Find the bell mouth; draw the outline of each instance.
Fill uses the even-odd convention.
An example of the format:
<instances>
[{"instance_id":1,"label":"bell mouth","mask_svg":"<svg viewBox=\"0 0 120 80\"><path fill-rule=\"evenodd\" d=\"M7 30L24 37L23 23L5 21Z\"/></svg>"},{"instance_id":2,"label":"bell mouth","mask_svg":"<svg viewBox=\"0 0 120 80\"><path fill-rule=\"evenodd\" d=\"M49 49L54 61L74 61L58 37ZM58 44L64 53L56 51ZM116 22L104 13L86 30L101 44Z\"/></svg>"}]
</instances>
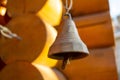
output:
<instances>
[{"instance_id":1,"label":"bell mouth","mask_svg":"<svg viewBox=\"0 0 120 80\"><path fill-rule=\"evenodd\" d=\"M66 57L67 57L71 60L84 58L85 57L89 55L89 53L81 52L62 52L58 53L53 53L52 55L48 55L49 58L58 59L58 60L62 60Z\"/></svg>"}]
</instances>

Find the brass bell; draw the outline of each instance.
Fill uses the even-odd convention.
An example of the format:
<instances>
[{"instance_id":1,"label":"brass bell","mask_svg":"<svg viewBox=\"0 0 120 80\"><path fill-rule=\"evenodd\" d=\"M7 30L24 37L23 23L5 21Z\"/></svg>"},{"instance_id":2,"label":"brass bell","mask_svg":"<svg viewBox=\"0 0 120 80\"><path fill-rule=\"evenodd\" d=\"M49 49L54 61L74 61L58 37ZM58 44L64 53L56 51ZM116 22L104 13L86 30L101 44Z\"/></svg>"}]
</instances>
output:
<instances>
[{"instance_id":1,"label":"brass bell","mask_svg":"<svg viewBox=\"0 0 120 80\"><path fill-rule=\"evenodd\" d=\"M71 17L70 13L68 14L67 14L64 16L65 18L62 25L60 26L62 29L60 33L58 33L58 35L55 41L51 47L50 46L48 57L55 59L62 60L63 60L63 63L62 68L64 69L67 62L67 60L83 58L87 56L89 53L89 52L86 46L80 38L76 28L76 26L74 22Z\"/></svg>"}]
</instances>

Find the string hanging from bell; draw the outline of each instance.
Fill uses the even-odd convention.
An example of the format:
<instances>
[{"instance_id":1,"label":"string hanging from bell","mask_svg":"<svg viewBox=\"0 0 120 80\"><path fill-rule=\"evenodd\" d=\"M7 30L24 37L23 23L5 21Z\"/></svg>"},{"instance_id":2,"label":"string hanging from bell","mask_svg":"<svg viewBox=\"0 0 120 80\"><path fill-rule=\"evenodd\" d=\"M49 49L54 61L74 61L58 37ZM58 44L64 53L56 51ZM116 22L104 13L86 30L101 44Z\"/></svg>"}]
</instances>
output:
<instances>
[{"instance_id":1,"label":"string hanging from bell","mask_svg":"<svg viewBox=\"0 0 120 80\"><path fill-rule=\"evenodd\" d=\"M65 2L64 6L66 10L66 13L64 14L70 14L69 11L71 10L73 3L73 2L74 1L70 0L70 4L69 5L68 0L66 0L66 4Z\"/></svg>"}]
</instances>

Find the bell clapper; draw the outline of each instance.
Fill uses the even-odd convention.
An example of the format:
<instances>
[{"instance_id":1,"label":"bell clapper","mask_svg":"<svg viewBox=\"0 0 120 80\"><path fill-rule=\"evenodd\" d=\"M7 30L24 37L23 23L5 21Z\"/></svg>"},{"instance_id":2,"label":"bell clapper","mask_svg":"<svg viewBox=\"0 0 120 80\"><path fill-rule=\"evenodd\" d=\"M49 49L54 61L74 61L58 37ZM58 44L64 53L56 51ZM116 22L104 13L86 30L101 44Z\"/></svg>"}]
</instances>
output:
<instances>
[{"instance_id":1,"label":"bell clapper","mask_svg":"<svg viewBox=\"0 0 120 80\"><path fill-rule=\"evenodd\" d=\"M62 69L65 69L66 64L70 64L70 60L68 56L65 56L63 60L62 67Z\"/></svg>"},{"instance_id":2,"label":"bell clapper","mask_svg":"<svg viewBox=\"0 0 120 80\"><path fill-rule=\"evenodd\" d=\"M67 64L70 64L70 58L67 59Z\"/></svg>"}]
</instances>

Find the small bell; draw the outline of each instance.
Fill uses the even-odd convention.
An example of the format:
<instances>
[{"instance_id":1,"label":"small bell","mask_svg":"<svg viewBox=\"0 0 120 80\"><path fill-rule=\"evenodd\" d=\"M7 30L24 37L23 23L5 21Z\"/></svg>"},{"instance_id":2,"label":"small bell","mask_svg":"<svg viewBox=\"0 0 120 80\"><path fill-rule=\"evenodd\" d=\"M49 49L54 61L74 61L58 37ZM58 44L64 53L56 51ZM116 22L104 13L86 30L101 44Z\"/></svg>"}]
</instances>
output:
<instances>
[{"instance_id":1,"label":"small bell","mask_svg":"<svg viewBox=\"0 0 120 80\"><path fill-rule=\"evenodd\" d=\"M70 14L67 19L64 20L66 21L63 21L62 31L61 32L57 37L55 41L51 47L50 46L49 55L47 55L51 58L58 59L62 59L63 61L63 68L66 64L68 59L74 59L86 57L89 53L87 48L85 44L83 42L79 37L79 35L76 28L74 21L72 20Z\"/></svg>"},{"instance_id":2,"label":"small bell","mask_svg":"<svg viewBox=\"0 0 120 80\"><path fill-rule=\"evenodd\" d=\"M89 54L89 52L86 46L80 38L76 28L76 26L74 22L71 17L70 13L67 12L64 16L64 20L62 25L61 26L62 29L60 33L58 33L58 35L55 41L51 47L50 46L48 57L55 59L62 60L63 60L62 69L64 69L66 64L70 61L69 60L75 59L79 59L85 57Z\"/></svg>"}]
</instances>

